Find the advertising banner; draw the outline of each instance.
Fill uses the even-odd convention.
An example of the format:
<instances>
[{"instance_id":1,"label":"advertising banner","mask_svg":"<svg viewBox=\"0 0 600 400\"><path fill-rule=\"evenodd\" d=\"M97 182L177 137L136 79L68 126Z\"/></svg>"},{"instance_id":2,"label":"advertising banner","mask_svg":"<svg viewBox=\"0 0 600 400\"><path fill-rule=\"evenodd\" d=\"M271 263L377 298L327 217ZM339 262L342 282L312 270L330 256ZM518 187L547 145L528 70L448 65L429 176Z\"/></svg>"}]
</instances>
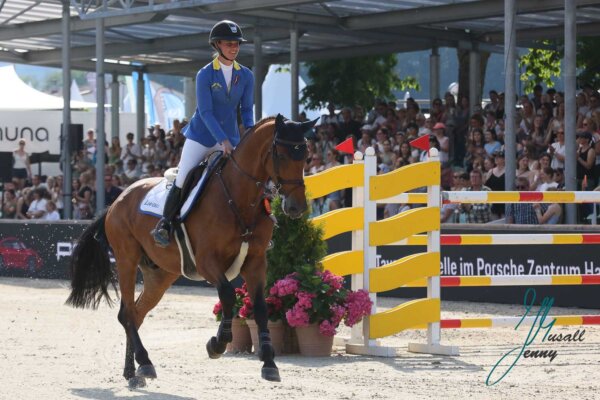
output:
<instances>
[{"instance_id":1,"label":"advertising banner","mask_svg":"<svg viewBox=\"0 0 600 400\"><path fill-rule=\"evenodd\" d=\"M597 245L481 245L477 246L442 246L440 270L442 276L561 275L600 275L600 262ZM0 275L63 279L68 279L69 262L74 243L88 225L89 221L62 221L50 223L0 220ZM467 300L471 301L515 304L521 302L527 287L518 286L500 287L458 287L442 288L442 298L448 300ZM599 285L579 286L562 285L558 286L536 286L540 299L546 296L554 296L556 306L573 306L591 308L600 308ZM426 250L424 246L383 246L377 250L376 266L382 266L404 256ZM328 240L329 253L350 249L350 234L342 234ZM403 288L384 293L388 296L403 297L423 297L427 294L424 288ZM195 285L199 283L180 278L176 284ZM483 230L469 233L489 233ZM458 230L450 233L465 233Z\"/></svg>"},{"instance_id":2,"label":"advertising banner","mask_svg":"<svg viewBox=\"0 0 600 400\"><path fill-rule=\"evenodd\" d=\"M60 154L60 145L62 117L62 110L39 111L35 110L12 111L0 110L0 152L11 152L17 148L19 139L26 139L26 152L31 153L39 153L47 151L51 154ZM96 111L71 111L72 124L84 124L84 133L89 129L96 129ZM136 132L136 118L134 113L120 113L120 138L122 144L126 143L126 132ZM105 129L107 133L107 140L110 141L110 109L106 113Z\"/></svg>"}]
</instances>

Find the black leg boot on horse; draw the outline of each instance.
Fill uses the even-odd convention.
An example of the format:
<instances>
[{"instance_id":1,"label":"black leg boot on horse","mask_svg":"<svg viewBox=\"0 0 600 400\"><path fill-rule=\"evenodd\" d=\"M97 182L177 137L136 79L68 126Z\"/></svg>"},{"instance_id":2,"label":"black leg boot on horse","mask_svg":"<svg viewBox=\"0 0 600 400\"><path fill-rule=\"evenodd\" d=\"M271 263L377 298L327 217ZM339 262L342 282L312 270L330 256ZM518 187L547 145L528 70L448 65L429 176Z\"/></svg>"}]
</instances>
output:
<instances>
[{"instance_id":1,"label":"black leg boot on horse","mask_svg":"<svg viewBox=\"0 0 600 400\"><path fill-rule=\"evenodd\" d=\"M233 309L235 301L235 289L227 279L223 276L217 286L218 293L222 306L222 318L218 330L217 335L210 338L206 345L209 358L214 359L220 358L223 353L225 352L227 344L231 342L233 338L231 325L233 316Z\"/></svg>"},{"instance_id":2,"label":"black leg boot on horse","mask_svg":"<svg viewBox=\"0 0 600 400\"><path fill-rule=\"evenodd\" d=\"M181 203L181 194L182 190L173 183L173 184L167 196L163 212L163 216L156 225L155 229L151 231L156 245L163 247L167 247L170 243L172 228L172 223L179 210Z\"/></svg>"}]
</instances>

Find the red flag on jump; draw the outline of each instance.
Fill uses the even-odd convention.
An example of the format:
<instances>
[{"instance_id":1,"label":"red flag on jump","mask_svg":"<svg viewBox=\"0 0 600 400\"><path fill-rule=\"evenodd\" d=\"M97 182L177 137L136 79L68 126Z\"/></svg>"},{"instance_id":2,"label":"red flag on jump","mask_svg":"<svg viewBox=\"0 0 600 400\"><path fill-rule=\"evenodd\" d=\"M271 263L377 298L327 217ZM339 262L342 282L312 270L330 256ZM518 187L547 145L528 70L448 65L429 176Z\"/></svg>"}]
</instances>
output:
<instances>
[{"instance_id":1,"label":"red flag on jump","mask_svg":"<svg viewBox=\"0 0 600 400\"><path fill-rule=\"evenodd\" d=\"M409 142L410 145L414 147L422 150L427 151L430 149L429 136L430 135L425 134L420 137Z\"/></svg>"},{"instance_id":2,"label":"red flag on jump","mask_svg":"<svg viewBox=\"0 0 600 400\"><path fill-rule=\"evenodd\" d=\"M354 154L354 146L353 139L349 138L347 139L336 146L335 149L341 152L349 154Z\"/></svg>"}]
</instances>

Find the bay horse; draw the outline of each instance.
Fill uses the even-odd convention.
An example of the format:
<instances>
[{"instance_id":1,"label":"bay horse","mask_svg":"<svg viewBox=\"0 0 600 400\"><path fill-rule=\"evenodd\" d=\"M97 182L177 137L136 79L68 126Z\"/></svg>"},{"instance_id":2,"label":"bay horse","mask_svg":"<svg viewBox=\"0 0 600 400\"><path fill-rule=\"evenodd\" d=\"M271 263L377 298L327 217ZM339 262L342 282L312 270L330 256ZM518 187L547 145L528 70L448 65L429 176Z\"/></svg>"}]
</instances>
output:
<instances>
[{"instance_id":1,"label":"bay horse","mask_svg":"<svg viewBox=\"0 0 600 400\"><path fill-rule=\"evenodd\" d=\"M299 218L307 208L303 175L307 152L305 133L314 126L316 120L300 123L287 120L279 115L261 120L244 136L235 150L218 171L209 178L203 193L185 220L190 242L194 252L197 273L216 287L222 306L222 318L216 336L211 337L206 346L209 358L220 358L232 338L231 325L235 296L234 288L224 274L236 258L244 241L249 245L240 272L245 281L254 306L254 315L259 331L259 349L255 349L262 364L261 378L271 381L281 381L267 327L267 309L264 297L267 264L266 255L274 224L263 206L266 184L271 179L276 191L281 195L283 212L293 218ZM103 298L110 304L109 285L117 286L108 254L111 249L116 261L116 272L120 293L120 308L117 319L125 329L127 341L123 376L132 388L146 386L145 378L157 378L156 371L140 338L138 331L147 313L157 305L165 292L182 274L178 247L173 239L166 249L156 246L150 232L156 224L156 217L140 213L138 208L146 193L163 178L150 178L140 180L128 187L113 204L106 210L83 232L74 249L71 262L71 292L66 303L74 307L96 309ZM135 300L135 288L138 265L143 275L143 290ZM139 365L136 371L134 359Z\"/></svg>"}]
</instances>

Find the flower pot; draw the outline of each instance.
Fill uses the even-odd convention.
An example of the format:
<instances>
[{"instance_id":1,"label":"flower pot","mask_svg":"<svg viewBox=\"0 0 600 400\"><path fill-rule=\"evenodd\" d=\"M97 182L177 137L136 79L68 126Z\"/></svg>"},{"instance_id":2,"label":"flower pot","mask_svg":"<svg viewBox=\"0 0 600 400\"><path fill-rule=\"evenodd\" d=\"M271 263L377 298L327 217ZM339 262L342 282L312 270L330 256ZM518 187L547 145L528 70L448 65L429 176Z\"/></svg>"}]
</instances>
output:
<instances>
[{"instance_id":1,"label":"flower pot","mask_svg":"<svg viewBox=\"0 0 600 400\"><path fill-rule=\"evenodd\" d=\"M297 327L295 328L298 340L300 355L314 357L325 357L330 356L332 350L334 337L322 335L319 330L319 325L315 323L304 327Z\"/></svg>"},{"instance_id":2,"label":"flower pot","mask_svg":"<svg viewBox=\"0 0 600 400\"><path fill-rule=\"evenodd\" d=\"M232 334L233 338L232 342L228 343L227 348L227 353L239 353L252 352L252 342L249 328L245 320L237 317L232 319Z\"/></svg>"},{"instance_id":3,"label":"flower pot","mask_svg":"<svg viewBox=\"0 0 600 400\"><path fill-rule=\"evenodd\" d=\"M268 320L268 327L275 355L280 355L283 353L284 341L284 326L283 321L279 320L275 322ZM256 352L259 346L258 329L255 320L250 319L246 321L250 329L250 334L252 339L252 343L254 348L254 352Z\"/></svg>"}]
</instances>

